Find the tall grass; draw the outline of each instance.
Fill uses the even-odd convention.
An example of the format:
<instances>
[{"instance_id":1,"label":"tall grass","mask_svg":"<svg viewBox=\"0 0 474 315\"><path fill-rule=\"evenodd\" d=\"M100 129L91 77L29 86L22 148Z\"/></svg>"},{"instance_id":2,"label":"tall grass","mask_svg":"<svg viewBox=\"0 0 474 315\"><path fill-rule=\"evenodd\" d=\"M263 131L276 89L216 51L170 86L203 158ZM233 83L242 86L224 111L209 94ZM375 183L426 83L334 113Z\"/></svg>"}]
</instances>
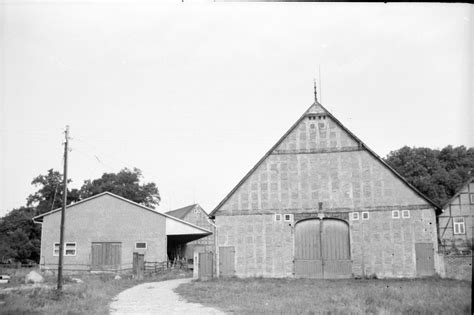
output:
<instances>
[{"instance_id":1,"label":"tall grass","mask_svg":"<svg viewBox=\"0 0 474 315\"><path fill-rule=\"evenodd\" d=\"M17 286L6 291L0 289L0 302L4 302L0 307L0 314L109 314L109 305L115 295L124 290L140 283L152 281L161 281L175 278L183 276L181 272L172 272L147 278L144 280L138 280L125 276L119 280L115 280L113 274L105 274L91 275L87 274L77 275L84 283L75 283L71 281L69 276L65 276L66 282L61 293L55 289L55 277L49 277L44 285L35 287L33 286ZM12 276L12 280L16 278Z\"/></svg>"},{"instance_id":2,"label":"tall grass","mask_svg":"<svg viewBox=\"0 0 474 315\"><path fill-rule=\"evenodd\" d=\"M425 279L403 280L393 279L375 280L321 280L299 279L237 279L222 279L205 282L194 282L182 285L175 290L188 301L204 304L208 306L221 308L226 311L238 314L294 314L329 313L387 314L391 313L428 314L439 313L462 314L470 314L471 288L471 283L462 281L438 279Z\"/></svg>"}]
</instances>

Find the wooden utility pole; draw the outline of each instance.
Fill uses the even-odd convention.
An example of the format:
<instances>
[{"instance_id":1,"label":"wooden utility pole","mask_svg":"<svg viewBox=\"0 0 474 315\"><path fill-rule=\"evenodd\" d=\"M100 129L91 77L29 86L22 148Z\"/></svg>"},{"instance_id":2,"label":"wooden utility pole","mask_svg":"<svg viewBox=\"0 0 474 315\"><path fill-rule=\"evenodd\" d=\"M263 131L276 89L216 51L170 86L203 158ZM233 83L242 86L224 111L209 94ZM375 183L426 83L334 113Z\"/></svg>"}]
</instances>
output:
<instances>
[{"instance_id":1,"label":"wooden utility pole","mask_svg":"<svg viewBox=\"0 0 474 315\"><path fill-rule=\"evenodd\" d=\"M63 266L64 244L64 234L65 216L65 212L67 200L67 164L68 150L69 130L69 126L66 126L65 135L64 161L63 184L63 199L61 212L60 235L59 258L58 266L58 270L57 289L61 291L63 284Z\"/></svg>"}]
</instances>

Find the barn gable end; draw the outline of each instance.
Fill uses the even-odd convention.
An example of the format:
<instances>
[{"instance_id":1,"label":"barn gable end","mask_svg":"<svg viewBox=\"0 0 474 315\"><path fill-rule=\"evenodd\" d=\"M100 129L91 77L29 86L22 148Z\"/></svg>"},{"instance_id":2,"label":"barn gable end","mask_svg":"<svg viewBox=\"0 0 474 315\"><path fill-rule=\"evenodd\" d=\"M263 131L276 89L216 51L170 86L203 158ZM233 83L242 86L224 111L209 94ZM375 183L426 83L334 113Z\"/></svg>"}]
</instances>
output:
<instances>
[{"instance_id":1,"label":"barn gable end","mask_svg":"<svg viewBox=\"0 0 474 315\"><path fill-rule=\"evenodd\" d=\"M295 209L302 211L319 208L321 202L324 209L331 211L347 211L356 209L361 210L369 208L386 208L395 205L405 207L430 208L437 207L412 187L345 127L320 104L315 102L305 113L214 210L210 215L233 215L283 212L288 209Z\"/></svg>"},{"instance_id":2,"label":"barn gable end","mask_svg":"<svg viewBox=\"0 0 474 315\"><path fill-rule=\"evenodd\" d=\"M355 276L410 277L433 274L439 267L439 260L435 254L437 249L436 217L434 212L440 209L407 182L321 105L316 101L236 186L211 213L217 226L218 265L222 276L236 275L242 276L336 278Z\"/></svg>"}]
</instances>

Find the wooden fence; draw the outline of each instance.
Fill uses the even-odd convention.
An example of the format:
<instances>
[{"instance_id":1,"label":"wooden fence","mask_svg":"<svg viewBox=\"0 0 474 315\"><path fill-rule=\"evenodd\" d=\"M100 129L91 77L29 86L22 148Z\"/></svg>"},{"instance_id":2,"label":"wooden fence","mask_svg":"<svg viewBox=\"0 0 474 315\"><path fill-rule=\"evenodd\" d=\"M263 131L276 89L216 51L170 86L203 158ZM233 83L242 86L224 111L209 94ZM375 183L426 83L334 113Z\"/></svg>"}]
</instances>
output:
<instances>
[{"instance_id":1,"label":"wooden fence","mask_svg":"<svg viewBox=\"0 0 474 315\"><path fill-rule=\"evenodd\" d=\"M34 268L38 267L38 264L34 263L29 263L25 264L19 263L0 263L0 269L13 269L30 268Z\"/></svg>"}]
</instances>

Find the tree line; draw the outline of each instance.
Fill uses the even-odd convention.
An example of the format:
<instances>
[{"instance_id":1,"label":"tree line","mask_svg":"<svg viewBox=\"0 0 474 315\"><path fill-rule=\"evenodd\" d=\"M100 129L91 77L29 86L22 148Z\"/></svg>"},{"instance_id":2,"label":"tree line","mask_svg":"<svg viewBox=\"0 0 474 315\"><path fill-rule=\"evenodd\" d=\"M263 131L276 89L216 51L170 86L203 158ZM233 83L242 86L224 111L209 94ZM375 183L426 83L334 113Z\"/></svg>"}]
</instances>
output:
<instances>
[{"instance_id":1,"label":"tree line","mask_svg":"<svg viewBox=\"0 0 474 315\"><path fill-rule=\"evenodd\" d=\"M412 148L405 146L388 154L384 160L410 183L426 196L442 207L470 177L474 175L474 148L448 146L442 149L418 148ZM0 219L0 261L39 262L40 254L40 246L41 226L32 221L32 217L61 207L63 195L62 174L50 168L45 175L39 175L33 179L32 184L38 188L36 192L27 197L26 205L12 210ZM160 196L156 183L141 183L142 175L141 171L136 168L132 170L125 168L117 173L104 173L100 178L92 180L86 180L80 189L68 189L67 198L67 203L76 202L103 192L108 191L143 205L153 208L159 204Z\"/></svg>"}]
</instances>

